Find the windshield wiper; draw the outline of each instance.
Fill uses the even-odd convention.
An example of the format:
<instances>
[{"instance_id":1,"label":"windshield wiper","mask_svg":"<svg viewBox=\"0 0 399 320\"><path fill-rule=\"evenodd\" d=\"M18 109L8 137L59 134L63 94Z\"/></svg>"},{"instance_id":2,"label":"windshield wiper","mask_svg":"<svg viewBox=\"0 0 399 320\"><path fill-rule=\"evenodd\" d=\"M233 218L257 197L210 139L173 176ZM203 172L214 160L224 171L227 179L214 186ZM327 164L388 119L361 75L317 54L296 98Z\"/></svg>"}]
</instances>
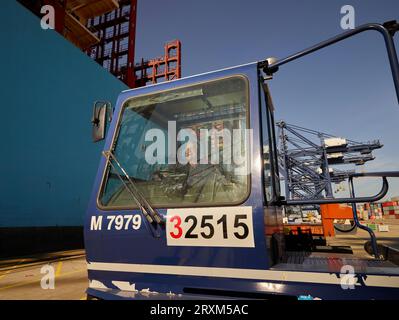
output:
<instances>
[{"instance_id":1,"label":"windshield wiper","mask_svg":"<svg viewBox=\"0 0 399 320\"><path fill-rule=\"evenodd\" d=\"M119 162L115 156L111 151L103 151L102 153L110 165L114 170L119 179L120 179L134 200L144 216L150 224L155 223L159 225L163 224L164 222L162 218L157 211L155 211L143 195L138 189L136 185L126 171ZM112 162L113 159L117 165L122 172L127 181L129 181L131 188L127 185L125 181L118 173L115 166Z\"/></svg>"}]
</instances>

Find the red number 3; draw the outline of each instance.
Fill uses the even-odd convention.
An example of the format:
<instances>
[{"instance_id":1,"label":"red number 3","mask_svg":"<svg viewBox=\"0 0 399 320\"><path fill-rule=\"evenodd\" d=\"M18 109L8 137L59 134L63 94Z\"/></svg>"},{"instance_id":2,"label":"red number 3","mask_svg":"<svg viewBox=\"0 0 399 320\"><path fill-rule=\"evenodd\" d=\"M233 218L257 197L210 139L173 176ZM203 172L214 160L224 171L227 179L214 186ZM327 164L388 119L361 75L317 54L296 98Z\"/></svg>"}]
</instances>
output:
<instances>
[{"instance_id":1,"label":"red number 3","mask_svg":"<svg viewBox=\"0 0 399 320\"><path fill-rule=\"evenodd\" d=\"M183 231L181 227L181 220L180 216L173 216L172 218L171 216L170 222L172 222L172 224L175 220L177 222L174 225L174 229L177 230L177 234L173 232L170 232L170 236L175 239L179 239L182 235Z\"/></svg>"}]
</instances>

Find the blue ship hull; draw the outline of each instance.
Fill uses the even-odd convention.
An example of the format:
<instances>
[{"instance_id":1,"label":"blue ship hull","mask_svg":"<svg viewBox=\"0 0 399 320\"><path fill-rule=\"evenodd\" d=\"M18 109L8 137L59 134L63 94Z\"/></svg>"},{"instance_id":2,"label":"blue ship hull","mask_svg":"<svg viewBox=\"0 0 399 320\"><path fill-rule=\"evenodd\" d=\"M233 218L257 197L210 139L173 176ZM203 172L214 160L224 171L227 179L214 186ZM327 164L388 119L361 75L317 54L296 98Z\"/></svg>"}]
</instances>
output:
<instances>
[{"instance_id":1,"label":"blue ship hull","mask_svg":"<svg viewBox=\"0 0 399 320\"><path fill-rule=\"evenodd\" d=\"M0 256L28 253L35 250L32 246L45 250L45 245L55 241L61 243L70 236L74 243L82 242L82 225L103 144L93 144L91 138L91 127L92 105L95 100L116 101L119 92L126 89L125 85L92 60L76 47L53 30L43 30L40 26L40 20L24 7L16 1L8 0L0 3L0 15L2 46L0 53L2 84L1 82L2 120L0 133L5 143L2 147L0 165ZM52 236L46 238L46 233ZM57 247L53 242L53 248Z\"/></svg>"}]
</instances>

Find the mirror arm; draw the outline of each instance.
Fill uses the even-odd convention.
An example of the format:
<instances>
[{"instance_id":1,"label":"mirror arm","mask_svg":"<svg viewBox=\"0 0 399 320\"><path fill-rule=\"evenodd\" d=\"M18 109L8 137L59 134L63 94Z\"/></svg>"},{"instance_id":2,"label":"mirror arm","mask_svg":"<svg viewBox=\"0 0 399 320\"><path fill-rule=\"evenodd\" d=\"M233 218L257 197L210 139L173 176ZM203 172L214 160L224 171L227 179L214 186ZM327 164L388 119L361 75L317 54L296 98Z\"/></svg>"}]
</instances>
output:
<instances>
[{"instance_id":1,"label":"mirror arm","mask_svg":"<svg viewBox=\"0 0 399 320\"><path fill-rule=\"evenodd\" d=\"M259 67L262 68L267 75L271 75L278 70L279 67L287 63L295 60L331 45L363 32L371 30L374 30L382 34L384 40L390 64L393 79L397 97L399 104L399 64L394 42L393 39L394 34L399 30L399 24L395 21L388 21L383 24L371 23L362 25L358 27L331 38L285 58L269 64L269 60L265 60L259 63Z\"/></svg>"}]
</instances>

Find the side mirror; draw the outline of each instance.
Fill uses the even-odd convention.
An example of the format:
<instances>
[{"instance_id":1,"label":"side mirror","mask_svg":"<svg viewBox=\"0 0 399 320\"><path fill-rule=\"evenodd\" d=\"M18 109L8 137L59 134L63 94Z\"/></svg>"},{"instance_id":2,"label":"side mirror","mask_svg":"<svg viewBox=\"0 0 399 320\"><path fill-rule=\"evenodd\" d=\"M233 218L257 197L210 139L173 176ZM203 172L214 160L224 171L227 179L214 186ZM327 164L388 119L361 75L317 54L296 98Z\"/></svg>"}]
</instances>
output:
<instances>
[{"instance_id":1,"label":"side mirror","mask_svg":"<svg viewBox=\"0 0 399 320\"><path fill-rule=\"evenodd\" d=\"M93 113L91 121L92 125L92 138L94 143L103 140L105 137L106 126L107 120L110 122L112 119L113 110L110 102L104 101L95 101L93 108ZM108 112L108 120L107 118L107 111Z\"/></svg>"}]
</instances>

